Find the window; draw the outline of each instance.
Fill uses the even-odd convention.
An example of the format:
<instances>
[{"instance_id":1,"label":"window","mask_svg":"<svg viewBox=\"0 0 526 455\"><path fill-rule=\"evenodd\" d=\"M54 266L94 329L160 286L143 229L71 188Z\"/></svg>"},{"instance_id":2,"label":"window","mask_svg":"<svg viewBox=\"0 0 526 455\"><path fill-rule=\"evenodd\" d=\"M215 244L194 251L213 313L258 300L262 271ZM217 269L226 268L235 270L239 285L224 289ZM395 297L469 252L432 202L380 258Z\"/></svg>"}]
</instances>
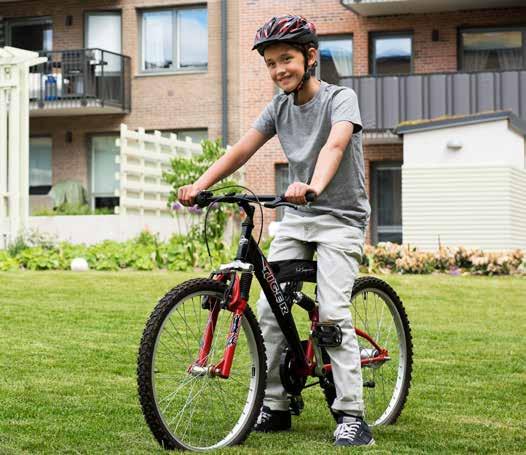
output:
<instances>
[{"instance_id":1,"label":"window","mask_svg":"<svg viewBox=\"0 0 526 455\"><path fill-rule=\"evenodd\" d=\"M7 42L9 46L15 47L31 51L52 51L52 22L51 18L45 17L34 17L36 18L15 19L7 21Z\"/></svg>"},{"instance_id":2,"label":"window","mask_svg":"<svg viewBox=\"0 0 526 455\"><path fill-rule=\"evenodd\" d=\"M402 221L401 198L401 163L373 163L371 187L372 197L372 239L374 244L387 241L402 244Z\"/></svg>"},{"instance_id":3,"label":"window","mask_svg":"<svg viewBox=\"0 0 526 455\"><path fill-rule=\"evenodd\" d=\"M326 37L320 39L319 48L319 71L320 79L331 84L340 84L340 79L352 76L353 70L353 64L352 60L353 54L352 37Z\"/></svg>"},{"instance_id":4,"label":"window","mask_svg":"<svg viewBox=\"0 0 526 455\"><path fill-rule=\"evenodd\" d=\"M113 208L119 204L119 198L115 196L115 192L118 188L118 182L114 176L119 170L119 164L116 163L115 158L119 153L119 147L116 146L116 139L118 139L118 135L105 135L103 136L93 136L91 139L91 202L92 208Z\"/></svg>"},{"instance_id":5,"label":"window","mask_svg":"<svg viewBox=\"0 0 526 455\"><path fill-rule=\"evenodd\" d=\"M104 65L98 65L95 69L97 76L103 71L107 74L121 71L121 60L119 56L112 53L121 54L122 50L121 29L121 12L91 12L86 14L85 19L85 47L91 49L102 49L110 52L104 53L103 57L99 50L95 51L96 60L100 61L104 59Z\"/></svg>"},{"instance_id":6,"label":"window","mask_svg":"<svg viewBox=\"0 0 526 455\"><path fill-rule=\"evenodd\" d=\"M143 72L153 72L172 71L188 69L206 69L208 62L208 14L206 8L183 8L179 9L173 9L146 11L142 13L142 58L141 67Z\"/></svg>"},{"instance_id":7,"label":"window","mask_svg":"<svg viewBox=\"0 0 526 455\"><path fill-rule=\"evenodd\" d=\"M121 103L124 91L123 85L124 81L122 70L122 59L120 55L122 51L121 26L121 12L90 12L85 14L85 48L94 49L88 80L93 78L96 91L104 100ZM73 65L73 74L68 78L79 85L81 90L84 76L75 75L75 69Z\"/></svg>"},{"instance_id":8,"label":"window","mask_svg":"<svg viewBox=\"0 0 526 455\"><path fill-rule=\"evenodd\" d=\"M411 73L412 67L412 37L408 34L382 34L372 36L371 59L371 66L372 74L378 75L403 74L407 74Z\"/></svg>"},{"instance_id":9,"label":"window","mask_svg":"<svg viewBox=\"0 0 526 455\"><path fill-rule=\"evenodd\" d=\"M523 68L526 62L526 49L525 45L526 41L526 29L474 29L461 31L460 46L460 69L466 71L480 71L507 70Z\"/></svg>"},{"instance_id":10,"label":"window","mask_svg":"<svg viewBox=\"0 0 526 455\"><path fill-rule=\"evenodd\" d=\"M50 191L52 184L52 139L49 137L41 137L37 138L30 138L29 147L29 195L46 195Z\"/></svg>"}]
</instances>

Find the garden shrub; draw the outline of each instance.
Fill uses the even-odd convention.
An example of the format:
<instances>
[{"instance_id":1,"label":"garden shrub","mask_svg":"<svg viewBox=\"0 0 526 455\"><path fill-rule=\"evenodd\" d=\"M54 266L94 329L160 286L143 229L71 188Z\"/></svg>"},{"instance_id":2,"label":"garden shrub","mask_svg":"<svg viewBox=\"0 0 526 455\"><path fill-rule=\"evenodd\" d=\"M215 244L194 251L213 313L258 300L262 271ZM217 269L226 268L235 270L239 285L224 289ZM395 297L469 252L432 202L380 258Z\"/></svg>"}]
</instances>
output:
<instances>
[{"instance_id":1,"label":"garden shrub","mask_svg":"<svg viewBox=\"0 0 526 455\"><path fill-rule=\"evenodd\" d=\"M7 271L17 270L20 266L16 258L12 257L9 253L8 251L0 250L0 271L4 272Z\"/></svg>"},{"instance_id":2,"label":"garden shrub","mask_svg":"<svg viewBox=\"0 0 526 455\"><path fill-rule=\"evenodd\" d=\"M140 270L144 271L162 269L173 271L196 271L213 269L221 262L228 262L235 254L237 247L237 241L228 247L222 238L211 238L209 242L214 264L211 264L201 232L195 228L186 235L175 235L165 242L160 241L157 236L145 231L136 238L126 242L105 241L91 246L71 244L67 242L52 244L45 240L35 246L19 241L16 246L8 250L0 251L0 271L9 271L21 268L29 270L69 270L71 260L77 257L84 257L92 270L113 271L124 269ZM366 273L402 273L425 274L436 272L448 272L455 275L463 273L479 275L495 275L526 274L526 259L524 251L518 250L505 252L485 253L479 250L441 248L435 252L424 252L408 245L403 246L385 243L381 243L376 246L366 245L362 263ZM267 250L270 243L270 238L261 243L262 250ZM33 238L30 243L39 243Z\"/></svg>"}]
</instances>

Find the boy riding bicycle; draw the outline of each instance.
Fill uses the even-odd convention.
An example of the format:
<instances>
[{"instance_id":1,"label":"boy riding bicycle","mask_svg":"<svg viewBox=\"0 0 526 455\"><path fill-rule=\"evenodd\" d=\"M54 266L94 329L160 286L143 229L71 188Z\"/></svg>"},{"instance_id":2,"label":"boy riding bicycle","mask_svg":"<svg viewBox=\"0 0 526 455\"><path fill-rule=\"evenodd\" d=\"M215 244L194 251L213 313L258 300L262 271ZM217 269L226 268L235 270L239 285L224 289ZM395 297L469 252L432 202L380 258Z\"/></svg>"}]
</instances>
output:
<instances>
[{"instance_id":1,"label":"boy riding bicycle","mask_svg":"<svg viewBox=\"0 0 526 455\"><path fill-rule=\"evenodd\" d=\"M326 348L331 360L337 396L331 408L339 415L335 436L335 445L371 445L375 442L363 416L362 381L359 348L349 309L351 293L363 250L364 236L370 213L365 184L360 115L356 95L351 89L318 81L311 75L317 63L318 40L314 24L299 16L273 17L257 31L253 47L263 56L271 78L283 92L275 96L249 130L234 146L194 183L180 188L178 198L185 205L194 205L196 195L232 173L248 161L251 156L271 138L277 134L289 164L290 185L285 194L288 201L301 206L296 212L288 210L270 247L269 260L310 259L317 253L317 298L319 305L320 321L336 323L343 333L341 346ZM267 385L263 407L254 429L263 432L288 430L291 426L288 396L280 381L279 368L280 357L285 345L284 337L265 297L262 293L258 303L259 318L267 354ZM305 197L308 192L316 193L316 201L308 205Z\"/></svg>"}]
</instances>

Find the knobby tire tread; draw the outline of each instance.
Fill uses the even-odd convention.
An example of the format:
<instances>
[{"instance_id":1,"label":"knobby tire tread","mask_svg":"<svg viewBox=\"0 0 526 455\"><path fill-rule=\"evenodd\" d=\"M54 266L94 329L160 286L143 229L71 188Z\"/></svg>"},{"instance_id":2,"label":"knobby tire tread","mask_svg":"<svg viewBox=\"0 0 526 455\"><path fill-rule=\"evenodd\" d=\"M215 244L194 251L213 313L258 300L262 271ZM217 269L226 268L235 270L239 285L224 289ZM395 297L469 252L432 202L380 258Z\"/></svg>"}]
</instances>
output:
<instances>
[{"instance_id":1,"label":"knobby tire tread","mask_svg":"<svg viewBox=\"0 0 526 455\"><path fill-rule=\"evenodd\" d=\"M225 293L226 285L220 281L203 278L196 278L182 283L170 290L165 296L161 298L149 317L142 336L138 356L137 372L138 384L138 393L142 411L147 424L158 443L165 449L172 450L186 450L185 446L176 441L165 428L155 403L152 385L151 367L155 342L163 322L174 306L190 294L203 290ZM253 333L257 347L259 367L259 376L255 404L245 425L238 435L229 445L237 445L243 443L250 433L258 417L263 401L266 384L266 356L262 333L256 318L251 308L247 305L244 315Z\"/></svg>"}]
</instances>

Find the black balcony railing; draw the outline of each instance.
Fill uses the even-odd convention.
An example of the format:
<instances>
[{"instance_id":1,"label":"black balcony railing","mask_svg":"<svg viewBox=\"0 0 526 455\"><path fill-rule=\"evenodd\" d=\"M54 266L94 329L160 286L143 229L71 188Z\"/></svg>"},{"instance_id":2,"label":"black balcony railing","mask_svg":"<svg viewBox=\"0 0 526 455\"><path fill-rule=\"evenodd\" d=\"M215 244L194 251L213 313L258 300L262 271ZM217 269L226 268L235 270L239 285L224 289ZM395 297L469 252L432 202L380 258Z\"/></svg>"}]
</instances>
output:
<instances>
[{"instance_id":1,"label":"black balcony railing","mask_svg":"<svg viewBox=\"0 0 526 455\"><path fill-rule=\"evenodd\" d=\"M39 55L47 58L46 62L30 68L29 85L30 101L36 104L36 108L64 109L84 107L111 108L125 112L129 112L131 107L131 75L130 58L126 56L101 49L96 48L59 51L42 51Z\"/></svg>"},{"instance_id":2,"label":"black balcony railing","mask_svg":"<svg viewBox=\"0 0 526 455\"><path fill-rule=\"evenodd\" d=\"M465 115L491 111L510 110L520 117L526 120L526 70L511 70L491 72L417 74L394 76L368 76L352 77L341 79L340 83L353 89L358 96L364 128L371 130L393 129L401 122L411 120L425 120L444 116Z\"/></svg>"}]
</instances>

